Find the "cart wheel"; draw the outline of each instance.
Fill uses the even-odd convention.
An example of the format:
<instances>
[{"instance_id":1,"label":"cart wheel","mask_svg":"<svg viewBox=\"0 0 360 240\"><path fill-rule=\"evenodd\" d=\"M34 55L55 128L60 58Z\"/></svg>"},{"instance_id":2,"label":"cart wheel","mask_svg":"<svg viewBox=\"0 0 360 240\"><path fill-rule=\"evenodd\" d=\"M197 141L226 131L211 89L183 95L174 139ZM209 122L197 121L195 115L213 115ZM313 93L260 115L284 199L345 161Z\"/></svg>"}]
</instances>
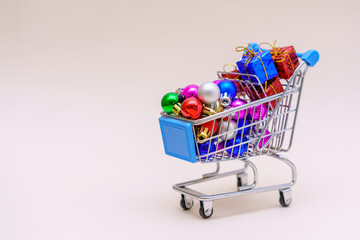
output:
<instances>
[{"instance_id":1,"label":"cart wheel","mask_svg":"<svg viewBox=\"0 0 360 240\"><path fill-rule=\"evenodd\" d=\"M184 210L188 210L191 209L194 203L194 202L191 198L187 197L186 196L182 194L181 197L180 205Z\"/></svg>"},{"instance_id":2,"label":"cart wheel","mask_svg":"<svg viewBox=\"0 0 360 240\"><path fill-rule=\"evenodd\" d=\"M247 173L241 173L237 175L237 185L238 189L240 187L242 187L248 184L247 178L247 176L248 178Z\"/></svg>"},{"instance_id":3,"label":"cart wheel","mask_svg":"<svg viewBox=\"0 0 360 240\"><path fill-rule=\"evenodd\" d=\"M283 207L287 207L291 204L292 200L291 192L290 188L288 189L281 190L279 191L280 195L279 201L281 206Z\"/></svg>"},{"instance_id":4,"label":"cart wheel","mask_svg":"<svg viewBox=\"0 0 360 240\"><path fill-rule=\"evenodd\" d=\"M201 201L200 200L200 205L199 214L200 214L202 218L206 219L211 217L213 213L212 202L205 202L205 203Z\"/></svg>"}]
</instances>

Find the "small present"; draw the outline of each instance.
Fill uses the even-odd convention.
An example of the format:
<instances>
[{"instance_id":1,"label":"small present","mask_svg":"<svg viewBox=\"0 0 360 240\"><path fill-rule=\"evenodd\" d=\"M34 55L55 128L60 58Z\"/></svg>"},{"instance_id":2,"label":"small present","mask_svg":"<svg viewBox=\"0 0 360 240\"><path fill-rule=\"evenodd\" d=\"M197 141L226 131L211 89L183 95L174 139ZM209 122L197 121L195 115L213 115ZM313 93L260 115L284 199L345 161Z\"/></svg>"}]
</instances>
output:
<instances>
[{"instance_id":1,"label":"small present","mask_svg":"<svg viewBox=\"0 0 360 240\"><path fill-rule=\"evenodd\" d=\"M250 48L245 48L241 49L237 48L237 51L242 51L246 50L246 56L238 61L237 64L239 72L245 74L252 74L257 76L261 84L264 84L266 81L275 77L278 75L273 59L272 59L270 51L253 52ZM249 79L250 81L257 82L256 77L242 76L243 79Z\"/></svg>"},{"instance_id":2,"label":"small present","mask_svg":"<svg viewBox=\"0 0 360 240\"><path fill-rule=\"evenodd\" d=\"M288 46L286 47L281 47L273 48L273 50L271 50L271 54L273 58L274 62L280 78L285 79L289 79L293 74L296 69L299 65L299 61L295 50L293 46Z\"/></svg>"},{"instance_id":3,"label":"small present","mask_svg":"<svg viewBox=\"0 0 360 240\"><path fill-rule=\"evenodd\" d=\"M271 96L279 93L284 92L284 89L278 77L275 78L270 80L269 80L263 85L265 92L267 96ZM281 100L280 99L276 99L270 102L273 108L275 108L277 101Z\"/></svg>"},{"instance_id":4,"label":"small present","mask_svg":"<svg viewBox=\"0 0 360 240\"><path fill-rule=\"evenodd\" d=\"M247 87L243 87L244 90L251 100L252 101L253 101L267 97L280 93L284 91L283 87L278 77L273 78L267 81L263 84L263 88L265 92L265 95L261 87L253 88L251 86ZM279 99L275 99L270 102L272 108L275 108L276 104Z\"/></svg>"}]
</instances>

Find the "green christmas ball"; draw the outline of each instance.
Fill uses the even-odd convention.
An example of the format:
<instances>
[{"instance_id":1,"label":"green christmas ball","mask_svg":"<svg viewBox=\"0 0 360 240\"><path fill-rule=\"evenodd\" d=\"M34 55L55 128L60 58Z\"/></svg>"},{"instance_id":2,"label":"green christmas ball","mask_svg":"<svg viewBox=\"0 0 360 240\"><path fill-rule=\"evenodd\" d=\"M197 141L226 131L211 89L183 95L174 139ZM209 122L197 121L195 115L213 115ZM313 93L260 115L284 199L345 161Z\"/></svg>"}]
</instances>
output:
<instances>
[{"instance_id":1,"label":"green christmas ball","mask_svg":"<svg viewBox=\"0 0 360 240\"><path fill-rule=\"evenodd\" d=\"M161 105L163 109L166 113L172 113L172 110L175 104L178 103L178 94L174 93L168 93L162 97Z\"/></svg>"}]
</instances>

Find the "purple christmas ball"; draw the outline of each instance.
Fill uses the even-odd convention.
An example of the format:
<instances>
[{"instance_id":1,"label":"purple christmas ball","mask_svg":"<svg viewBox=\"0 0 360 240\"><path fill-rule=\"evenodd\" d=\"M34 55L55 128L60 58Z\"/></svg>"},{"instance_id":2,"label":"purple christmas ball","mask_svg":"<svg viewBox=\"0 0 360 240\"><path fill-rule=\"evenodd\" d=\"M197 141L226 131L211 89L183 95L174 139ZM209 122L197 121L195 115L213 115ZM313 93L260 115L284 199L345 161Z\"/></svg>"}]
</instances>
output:
<instances>
[{"instance_id":1,"label":"purple christmas ball","mask_svg":"<svg viewBox=\"0 0 360 240\"><path fill-rule=\"evenodd\" d=\"M253 118L251 119L257 120L261 119L261 120L265 118L267 114L267 107L263 104L257 106L249 108L250 116Z\"/></svg>"},{"instance_id":2,"label":"purple christmas ball","mask_svg":"<svg viewBox=\"0 0 360 240\"><path fill-rule=\"evenodd\" d=\"M198 98L198 88L200 88L196 85L192 84L187 86L182 90L182 91L181 95L187 99L188 98L193 97Z\"/></svg>"},{"instance_id":3,"label":"purple christmas ball","mask_svg":"<svg viewBox=\"0 0 360 240\"><path fill-rule=\"evenodd\" d=\"M247 103L247 102L241 99L234 99L231 104L231 107L234 108L236 107L241 106ZM246 113L246 109L242 110L238 112L237 112L233 118L233 119L237 120L238 119L242 119L244 118Z\"/></svg>"},{"instance_id":4,"label":"purple christmas ball","mask_svg":"<svg viewBox=\"0 0 360 240\"><path fill-rule=\"evenodd\" d=\"M223 80L216 80L212 82L216 84L217 84L221 81Z\"/></svg>"},{"instance_id":5,"label":"purple christmas ball","mask_svg":"<svg viewBox=\"0 0 360 240\"><path fill-rule=\"evenodd\" d=\"M259 142L259 148L262 148L269 140L271 136L269 131L267 130L266 130L263 136L264 136Z\"/></svg>"}]
</instances>

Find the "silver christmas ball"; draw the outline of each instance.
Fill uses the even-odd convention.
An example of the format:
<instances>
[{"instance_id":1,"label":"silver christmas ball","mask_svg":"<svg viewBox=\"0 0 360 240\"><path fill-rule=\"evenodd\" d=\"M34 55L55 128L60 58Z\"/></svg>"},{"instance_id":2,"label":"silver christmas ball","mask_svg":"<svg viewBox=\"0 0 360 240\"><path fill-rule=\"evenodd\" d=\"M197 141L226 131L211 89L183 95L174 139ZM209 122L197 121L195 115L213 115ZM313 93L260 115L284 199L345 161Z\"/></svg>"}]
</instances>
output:
<instances>
[{"instance_id":1,"label":"silver christmas ball","mask_svg":"<svg viewBox=\"0 0 360 240\"><path fill-rule=\"evenodd\" d=\"M199 86L198 92L198 96L201 101L206 104L212 104L216 103L220 96L220 90L216 83L210 82L205 82Z\"/></svg>"},{"instance_id":2,"label":"silver christmas ball","mask_svg":"<svg viewBox=\"0 0 360 240\"><path fill-rule=\"evenodd\" d=\"M177 88L175 91L176 94L180 95L183 89L184 88Z\"/></svg>"},{"instance_id":3,"label":"silver christmas ball","mask_svg":"<svg viewBox=\"0 0 360 240\"><path fill-rule=\"evenodd\" d=\"M227 133L221 136L219 137L224 140L226 139L229 140L234 138L236 136L237 132L238 131L231 131L237 129L237 125L235 121L231 120L232 121L227 121L223 120L220 127L220 134ZM230 132L228 133L226 132Z\"/></svg>"}]
</instances>

